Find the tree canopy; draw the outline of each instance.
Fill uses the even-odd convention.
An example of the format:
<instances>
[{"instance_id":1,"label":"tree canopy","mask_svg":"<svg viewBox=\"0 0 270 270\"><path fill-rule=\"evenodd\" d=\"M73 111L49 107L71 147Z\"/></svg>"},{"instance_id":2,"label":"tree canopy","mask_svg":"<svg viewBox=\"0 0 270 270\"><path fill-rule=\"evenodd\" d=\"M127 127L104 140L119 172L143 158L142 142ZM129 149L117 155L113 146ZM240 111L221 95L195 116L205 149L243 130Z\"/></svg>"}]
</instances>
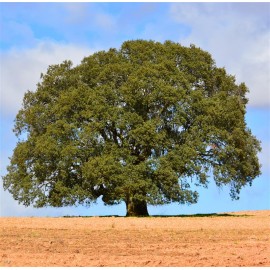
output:
<instances>
[{"instance_id":1,"label":"tree canopy","mask_svg":"<svg viewBox=\"0 0 270 270\"><path fill-rule=\"evenodd\" d=\"M22 107L16 117L14 130L19 139L3 180L4 188L8 190L15 199L27 206L32 204L36 207L51 206L55 207L82 204L87 205L95 202L100 195L105 204L111 205L125 202L127 207L127 215L148 215L147 204L158 205L174 202L185 203L197 203L198 194L194 185L207 187L209 178L214 179L217 186L229 185L231 199L238 199L241 188L253 181L261 173L257 155L261 145L246 125L245 118L248 90L244 83L236 84L235 77L227 74L225 68L218 68L209 53L193 45L188 47L169 41L163 43L141 40L123 42L121 48L97 52L83 59L80 65L73 67L69 60L57 65L49 66L46 74L41 74L41 81L37 85L36 91L29 91L25 94Z\"/></svg>"}]
</instances>

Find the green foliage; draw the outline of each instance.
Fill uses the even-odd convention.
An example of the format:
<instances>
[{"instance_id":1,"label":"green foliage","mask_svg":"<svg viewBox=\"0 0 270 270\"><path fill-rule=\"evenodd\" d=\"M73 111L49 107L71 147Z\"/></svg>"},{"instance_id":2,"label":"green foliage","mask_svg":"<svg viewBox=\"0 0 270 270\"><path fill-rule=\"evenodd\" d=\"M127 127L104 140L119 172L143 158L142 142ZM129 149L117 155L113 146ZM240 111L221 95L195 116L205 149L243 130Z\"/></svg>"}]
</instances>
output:
<instances>
[{"instance_id":1,"label":"green foliage","mask_svg":"<svg viewBox=\"0 0 270 270\"><path fill-rule=\"evenodd\" d=\"M187 47L168 41L163 44L151 41L125 41L119 50L101 51L83 59L80 65L73 67L71 61L66 61L59 65L50 66L46 74L42 76L35 92L28 91L25 95L22 109L18 112L14 131L20 139L14 151L8 170L8 174L4 177L4 188L9 190L15 199L26 205L33 204L37 207L48 206L60 206L78 204L88 204L95 201L100 195L106 204L135 201L145 202L155 205L173 202L186 203L196 203L199 195L190 187L190 182L207 187L208 177L212 174L217 185L231 185L231 198L237 199L241 188L254 180L261 173L257 155L260 150L260 144L247 127L245 121L247 87L243 84L237 85L234 77L227 74L224 68L217 68L210 54L193 45Z\"/></svg>"}]
</instances>

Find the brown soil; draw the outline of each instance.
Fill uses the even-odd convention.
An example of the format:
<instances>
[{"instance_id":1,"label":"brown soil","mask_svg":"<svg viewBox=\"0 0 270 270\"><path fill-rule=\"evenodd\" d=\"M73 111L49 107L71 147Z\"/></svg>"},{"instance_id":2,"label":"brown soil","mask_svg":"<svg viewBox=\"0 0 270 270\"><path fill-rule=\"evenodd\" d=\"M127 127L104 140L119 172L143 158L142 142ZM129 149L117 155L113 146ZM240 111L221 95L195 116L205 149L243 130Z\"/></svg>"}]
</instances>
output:
<instances>
[{"instance_id":1,"label":"brown soil","mask_svg":"<svg viewBox=\"0 0 270 270\"><path fill-rule=\"evenodd\" d=\"M256 211L230 213L234 216L218 215L197 217L160 217L138 218L111 217L43 218L0 218L1 233L0 238L0 266L117 266L270 266L270 210Z\"/></svg>"}]
</instances>

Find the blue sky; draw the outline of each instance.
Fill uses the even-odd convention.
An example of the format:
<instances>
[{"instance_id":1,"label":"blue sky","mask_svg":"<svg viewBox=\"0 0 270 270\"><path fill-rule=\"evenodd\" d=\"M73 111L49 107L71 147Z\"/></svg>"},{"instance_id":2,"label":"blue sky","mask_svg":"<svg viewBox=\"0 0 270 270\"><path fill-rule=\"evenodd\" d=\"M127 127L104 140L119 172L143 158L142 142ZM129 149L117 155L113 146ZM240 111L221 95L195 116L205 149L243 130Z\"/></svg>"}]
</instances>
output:
<instances>
[{"instance_id":1,"label":"blue sky","mask_svg":"<svg viewBox=\"0 0 270 270\"><path fill-rule=\"evenodd\" d=\"M11 155L16 143L16 137L12 132L13 122L17 112L20 108L23 96L26 90L35 90L35 86L39 79L41 72L45 72L48 65L59 63L66 59L72 60L75 65L80 63L83 57L99 50L106 50L111 47L119 48L123 41L134 39L151 39L162 42L166 40L172 40L188 46L192 43L211 53L216 62L217 66L225 67L228 73L236 76L237 82L245 82L250 90L246 120L253 133L262 143L263 151L258 155L262 166L262 175L255 180L253 186L244 188L238 201L231 201L228 188L218 189L212 181L208 189L199 189L200 195L199 202L195 205L190 206L174 204L160 207L149 207L150 214L174 214L203 213L248 210L265 209L270 209L270 161L269 157L270 147L270 17L270 3L153 3L123 3L0 3L0 45L1 67L0 132L1 153L0 160L0 176L4 175ZM79 207L35 209L18 205L7 191L3 191L2 180L0 180L1 208L0 216L47 216L70 215L105 215L112 214L125 215L125 205L106 207L100 202L89 208Z\"/></svg>"}]
</instances>

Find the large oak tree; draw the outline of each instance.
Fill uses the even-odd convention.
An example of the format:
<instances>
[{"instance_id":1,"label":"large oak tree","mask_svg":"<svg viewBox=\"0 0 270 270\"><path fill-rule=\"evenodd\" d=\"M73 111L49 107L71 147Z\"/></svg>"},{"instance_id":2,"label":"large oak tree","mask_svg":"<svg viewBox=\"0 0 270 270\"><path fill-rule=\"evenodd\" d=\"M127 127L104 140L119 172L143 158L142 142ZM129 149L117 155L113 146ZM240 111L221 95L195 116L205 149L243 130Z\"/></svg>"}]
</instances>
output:
<instances>
[{"instance_id":1,"label":"large oak tree","mask_svg":"<svg viewBox=\"0 0 270 270\"><path fill-rule=\"evenodd\" d=\"M15 199L27 206L32 204L36 207L51 206L55 207L79 204L89 204L101 196L104 203L109 205L126 202L128 216L148 215L147 204L158 205L174 202L185 203L196 203L199 195L190 184L206 186L210 175L218 186L230 185L231 197L237 200L241 188L253 181L261 173L257 155L261 145L246 126L245 117L247 100L246 95L248 90L244 83L237 85L234 76L228 75L224 68L217 68L210 54L192 45L188 47L169 41L162 43L151 41L138 40L124 42L119 50L113 49L98 52L83 59L80 65L73 67L71 61L66 61L59 65L49 66L46 74L42 75L35 91L29 91L25 94L22 108L17 115L14 129L19 139L8 167L8 173L3 178L4 188L8 190Z\"/></svg>"}]
</instances>

